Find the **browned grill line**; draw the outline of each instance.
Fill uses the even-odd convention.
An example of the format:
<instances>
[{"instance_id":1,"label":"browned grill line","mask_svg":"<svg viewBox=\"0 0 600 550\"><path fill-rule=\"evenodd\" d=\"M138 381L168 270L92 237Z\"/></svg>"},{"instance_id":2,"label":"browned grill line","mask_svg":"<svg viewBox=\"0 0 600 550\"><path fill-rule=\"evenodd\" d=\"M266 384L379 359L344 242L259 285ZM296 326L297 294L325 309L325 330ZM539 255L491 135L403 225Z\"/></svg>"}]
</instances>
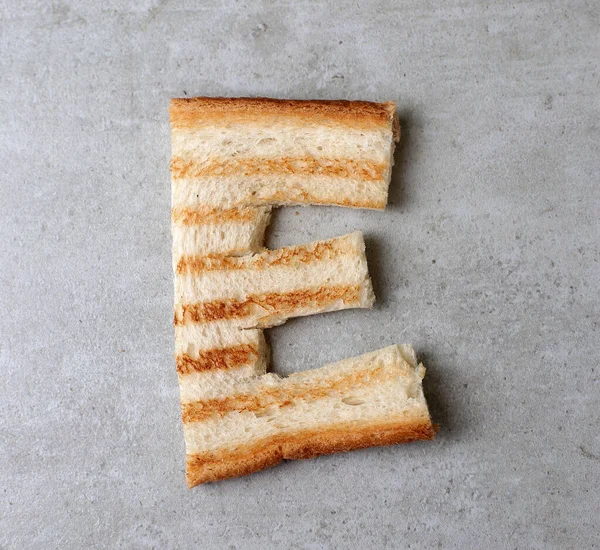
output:
<instances>
[{"instance_id":1,"label":"browned grill line","mask_svg":"<svg viewBox=\"0 0 600 550\"><path fill-rule=\"evenodd\" d=\"M181 375L186 375L195 372L202 372L210 370L236 368L250 363L259 357L259 352L257 348L246 344L225 348L208 350L199 352L197 358L192 358L187 354L182 354L176 357L177 372Z\"/></svg>"},{"instance_id":2,"label":"browned grill line","mask_svg":"<svg viewBox=\"0 0 600 550\"><path fill-rule=\"evenodd\" d=\"M343 125L348 127L368 129L385 128L393 123L395 107L393 103L378 104L369 102L353 101L317 101L283 100L260 98L255 99L243 98L182 98L170 100L170 120L172 128L178 129L207 127L223 123L239 123L266 124L279 123L292 125L299 122L304 128L308 125L325 126Z\"/></svg>"},{"instance_id":3,"label":"browned grill line","mask_svg":"<svg viewBox=\"0 0 600 550\"><path fill-rule=\"evenodd\" d=\"M225 209L213 208L201 208L197 209L187 208L174 208L172 211L172 221L177 224L190 226L191 225L204 225L231 222L248 222L253 220L257 217L257 213L254 208L244 207Z\"/></svg>"},{"instance_id":4,"label":"browned grill line","mask_svg":"<svg viewBox=\"0 0 600 550\"><path fill-rule=\"evenodd\" d=\"M307 157L249 158L240 159L218 158L205 162L199 162L181 157L173 157L171 161L171 173L174 179L186 178L243 176L248 177L278 175L303 175L345 178L354 178L366 181L382 181L387 168L387 164L370 161L357 161L353 159L333 159Z\"/></svg>"},{"instance_id":5,"label":"browned grill line","mask_svg":"<svg viewBox=\"0 0 600 550\"><path fill-rule=\"evenodd\" d=\"M244 300L222 300L192 304L185 304L181 306L181 312L175 312L174 323L177 327L188 323L203 323L224 320L238 319L250 316L258 310L264 310L264 318L275 312L279 317L283 317L298 310L298 305L319 309L340 299L346 304L358 303L360 296L360 285L341 285L314 289L299 290L286 293L271 293L251 296Z\"/></svg>"},{"instance_id":6,"label":"browned grill line","mask_svg":"<svg viewBox=\"0 0 600 550\"><path fill-rule=\"evenodd\" d=\"M320 242L315 245L288 247L247 257L233 257L218 255L196 256L183 256L179 261L177 267L177 274L197 274L205 271L250 269L255 270L261 270L277 266L296 266L335 258L353 251L352 245L345 241L335 241L333 242Z\"/></svg>"},{"instance_id":7,"label":"browned grill line","mask_svg":"<svg viewBox=\"0 0 600 550\"><path fill-rule=\"evenodd\" d=\"M251 444L209 452L187 455L186 460L186 479L190 487L203 483L231 477L244 475L276 465L284 459L304 459L324 454L347 451L379 445L389 445L418 440L429 440L434 438L437 429L428 418L408 418L400 422L397 418L387 422L369 423L363 426L358 426L354 423L341 423L313 429L298 430L297 432L270 436Z\"/></svg>"}]
</instances>

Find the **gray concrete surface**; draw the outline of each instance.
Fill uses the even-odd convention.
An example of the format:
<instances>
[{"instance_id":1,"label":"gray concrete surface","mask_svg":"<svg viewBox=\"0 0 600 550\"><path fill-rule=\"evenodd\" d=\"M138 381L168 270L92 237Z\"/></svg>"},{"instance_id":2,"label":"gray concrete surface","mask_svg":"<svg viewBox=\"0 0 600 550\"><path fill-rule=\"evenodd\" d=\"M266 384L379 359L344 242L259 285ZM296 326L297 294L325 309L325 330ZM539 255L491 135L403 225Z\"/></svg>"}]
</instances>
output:
<instances>
[{"instance_id":1,"label":"gray concrete surface","mask_svg":"<svg viewBox=\"0 0 600 550\"><path fill-rule=\"evenodd\" d=\"M104 1L0 1L0 221L0 548L124 548L327 549L348 548L598 548L600 544L600 307L600 180L600 6L596 1L426 2L419 0L358 2ZM270 331L275 371L286 373L399 342L412 342L429 368L425 388L434 418L442 427L436 442L370 450L292 463L253 476L188 490L183 483L184 454L173 349L169 216L169 97L195 94L398 100L403 126L389 208L383 213L314 208L280 210L274 221L269 245L298 243L360 229L366 233L379 305L372 311L351 311L297 320Z\"/></svg>"}]
</instances>

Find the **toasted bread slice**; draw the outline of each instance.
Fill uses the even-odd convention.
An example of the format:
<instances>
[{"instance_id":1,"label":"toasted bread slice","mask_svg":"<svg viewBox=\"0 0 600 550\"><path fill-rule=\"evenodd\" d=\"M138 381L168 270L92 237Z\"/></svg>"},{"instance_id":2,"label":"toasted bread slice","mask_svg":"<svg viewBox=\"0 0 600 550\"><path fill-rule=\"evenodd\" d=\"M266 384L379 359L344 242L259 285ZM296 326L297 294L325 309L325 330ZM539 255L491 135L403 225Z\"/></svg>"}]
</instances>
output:
<instances>
[{"instance_id":1,"label":"toasted bread slice","mask_svg":"<svg viewBox=\"0 0 600 550\"><path fill-rule=\"evenodd\" d=\"M266 328L281 324L291 317L302 316L356 307L369 308L374 304L374 294L368 273L363 235L357 232L339 238L238 257L230 256L181 256L175 268L175 325L176 357L182 392L200 396L204 387L213 385L229 376L237 379L264 373L266 368L266 345L260 331L247 329Z\"/></svg>"},{"instance_id":2,"label":"toasted bread slice","mask_svg":"<svg viewBox=\"0 0 600 550\"><path fill-rule=\"evenodd\" d=\"M224 255L229 256L242 255L251 252L258 252L262 249L265 231L270 219L271 207L236 207L228 209L196 206L192 208L182 207L174 208L172 212L172 231L174 247L173 253L174 259L177 263L181 257L199 255Z\"/></svg>"},{"instance_id":3,"label":"toasted bread slice","mask_svg":"<svg viewBox=\"0 0 600 550\"><path fill-rule=\"evenodd\" d=\"M394 144L400 137L394 103L377 103L337 101L292 101L268 99L221 98L172 99L170 111L172 131L172 192L174 208L221 208L225 210L241 206L307 204L323 204L362 208L383 209L386 204L393 160Z\"/></svg>"},{"instance_id":4,"label":"toasted bread slice","mask_svg":"<svg viewBox=\"0 0 600 550\"><path fill-rule=\"evenodd\" d=\"M422 365L417 365L413 350L408 346L392 346L363 356L338 362L318 369L296 373L284 378L269 374L236 384L200 401L185 402L182 406L187 453L187 483L192 486L209 481L246 474L274 465L285 459L302 458L377 445L387 445L421 439L431 439L434 434L421 385L425 370Z\"/></svg>"},{"instance_id":5,"label":"toasted bread slice","mask_svg":"<svg viewBox=\"0 0 600 550\"><path fill-rule=\"evenodd\" d=\"M193 98L172 100L170 112L172 131L172 222L175 281L175 344L187 454L187 479L189 486L248 473L270 466L286 458L300 458L366 446L432 438L433 432L420 384L425 369L417 365L410 347L395 347L282 379L266 372L268 351L261 329L279 324L291 317L355 307L371 307L374 297L368 273L362 234L354 233L333 239L271 251L263 249L263 238L272 205L320 204L379 209L386 205L394 147L400 133L393 103L293 101L262 99Z\"/></svg>"}]
</instances>

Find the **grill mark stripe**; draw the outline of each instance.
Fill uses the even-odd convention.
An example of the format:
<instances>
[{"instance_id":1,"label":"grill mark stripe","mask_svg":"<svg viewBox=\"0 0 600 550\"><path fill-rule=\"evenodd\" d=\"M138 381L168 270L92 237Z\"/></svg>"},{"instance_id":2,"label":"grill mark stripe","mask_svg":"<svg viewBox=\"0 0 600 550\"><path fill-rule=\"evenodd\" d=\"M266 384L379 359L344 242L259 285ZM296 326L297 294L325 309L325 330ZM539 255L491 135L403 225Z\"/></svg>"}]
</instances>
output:
<instances>
[{"instance_id":1,"label":"grill mark stripe","mask_svg":"<svg viewBox=\"0 0 600 550\"><path fill-rule=\"evenodd\" d=\"M199 162L191 158L174 156L171 161L171 174L174 179L210 177L245 177L277 175L300 175L359 179L366 181L381 181L384 177L388 168L387 164L364 160L344 159L332 159L308 157L250 158L241 159L223 158L214 158L205 162Z\"/></svg>"},{"instance_id":2,"label":"grill mark stripe","mask_svg":"<svg viewBox=\"0 0 600 550\"><path fill-rule=\"evenodd\" d=\"M391 103L377 103L357 101L321 101L281 100L262 98L203 98L179 98L170 100L170 122L172 128L177 129L212 126L223 122L250 123L257 125L270 125L274 123L289 125L300 123L304 126L311 123L320 126L341 125L359 128L387 128L392 125L395 118L395 105Z\"/></svg>"},{"instance_id":3,"label":"grill mark stripe","mask_svg":"<svg viewBox=\"0 0 600 550\"><path fill-rule=\"evenodd\" d=\"M244 300L222 300L193 304L183 304L180 312L175 311L174 324L178 326L188 323L203 323L221 320L239 319L251 316L257 310L264 310L264 318L274 313L279 317L284 317L292 314L298 310L298 306L313 306L317 309L322 309L328 304L341 300L346 304L359 303L361 288L357 285L349 285L347 286L339 286L323 287L316 289L306 289L283 293L272 293L250 296Z\"/></svg>"},{"instance_id":4,"label":"grill mark stripe","mask_svg":"<svg viewBox=\"0 0 600 550\"><path fill-rule=\"evenodd\" d=\"M348 240L340 240L320 242L315 245L287 247L272 251L268 251L251 256L243 257L231 257L219 255L195 256L184 256L180 258L177 267L177 274L199 274L206 271L235 270L262 270L277 266L281 267L312 263L337 258L344 255L350 254L356 250Z\"/></svg>"},{"instance_id":5,"label":"grill mark stripe","mask_svg":"<svg viewBox=\"0 0 600 550\"><path fill-rule=\"evenodd\" d=\"M199 352L197 358L192 358L187 354L183 354L176 357L177 372L181 375L191 374L193 372L204 372L209 370L237 368L248 364L255 360L259 357L259 352L257 348L246 344L218 349L213 349Z\"/></svg>"},{"instance_id":6,"label":"grill mark stripe","mask_svg":"<svg viewBox=\"0 0 600 550\"><path fill-rule=\"evenodd\" d=\"M382 383L398 376L398 371L391 371L384 366L373 369L355 373L340 379L323 383L319 381L295 385L284 380L280 387L265 387L260 389L260 393L236 395L182 405L182 418L184 423L199 422L215 416L222 416L230 412L253 412L260 415L272 407L282 408L292 406L299 402L314 401L328 397L341 395L351 390L355 390L376 383Z\"/></svg>"},{"instance_id":7,"label":"grill mark stripe","mask_svg":"<svg viewBox=\"0 0 600 550\"><path fill-rule=\"evenodd\" d=\"M216 224L230 222L250 222L256 220L261 212L257 212L255 208L247 207L242 207L226 209L212 208L197 209L181 207L172 209L172 221L177 224L188 226Z\"/></svg>"},{"instance_id":8,"label":"grill mark stripe","mask_svg":"<svg viewBox=\"0 0 600 550\"><path fill-rule=\"evenodd\" d=\"M426 416L416 415L401 419L381 420L357 426L356 422L343 422L330 424L316 428L300 429L292 433L283 433L270 435L252 443L238 446L235 450L229 447L214 451L186 455L186 479L190 487L203 483L247 474L273 466L285 459L311 458L319 455L381 445L388 445L419 440L434 440L436 428Z\"/></svg>"}]
</instances>

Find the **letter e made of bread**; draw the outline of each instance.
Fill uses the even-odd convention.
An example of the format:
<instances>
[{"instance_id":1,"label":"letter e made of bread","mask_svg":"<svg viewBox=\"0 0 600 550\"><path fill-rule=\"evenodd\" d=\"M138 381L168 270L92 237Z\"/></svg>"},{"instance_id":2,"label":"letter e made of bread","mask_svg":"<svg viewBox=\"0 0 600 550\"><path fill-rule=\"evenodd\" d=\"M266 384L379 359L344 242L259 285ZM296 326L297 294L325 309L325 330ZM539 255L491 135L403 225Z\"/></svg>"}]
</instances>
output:
<instances>
[{"instance_id":1,"label":"letter e made of bread","mask_svg":"<svg viewBox=\"0 0 600 550\"><path fill-rule=\"evenodd\" d=\"M262 330L285 322L288 318L351 308L370 308L374 301L362 234L357 232L321 241L269 251L262 246L272 207L288 205L330 205L381 210L385 207L399 128L395 104L354 101L297 101L266 99L198 97L170 101L173 259L175 295L175 356L179 382L186 455L186 479L189 486L252 473L288 459L308 458L327 453L433 438L434 432L421 384L425 371L409 345L397 345L283 378L267 371L268 351Z\"/></svg>"}]
</instances>

